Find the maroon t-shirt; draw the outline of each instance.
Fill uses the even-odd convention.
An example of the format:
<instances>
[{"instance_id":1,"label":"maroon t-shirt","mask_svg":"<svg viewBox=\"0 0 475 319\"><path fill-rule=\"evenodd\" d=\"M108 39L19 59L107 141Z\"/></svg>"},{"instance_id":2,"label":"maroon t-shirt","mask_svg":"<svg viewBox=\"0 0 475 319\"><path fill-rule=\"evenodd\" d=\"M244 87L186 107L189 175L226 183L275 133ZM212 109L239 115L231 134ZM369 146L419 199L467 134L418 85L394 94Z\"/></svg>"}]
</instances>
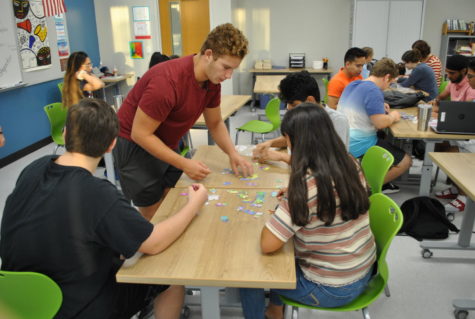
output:
<instances>
[{"instance_id":1,"label":"maroon t-shirt","mask_svg":"<svg viewBox=\"0 0 475 319\"><path fill-rule=\"evenodd\" d=\"M203 87L199 86L194 75L193 55L164 62L156 65L147 71L128 94L118 113L120 124L119 136L131 140L131 133L133 120L138 107L151 118L161 122L155 133L166 145L173 149L177 149L180 139L194 124L206 107L212 108L220 105L221 86L207 81Z\"/></svg>"}]
</instances>

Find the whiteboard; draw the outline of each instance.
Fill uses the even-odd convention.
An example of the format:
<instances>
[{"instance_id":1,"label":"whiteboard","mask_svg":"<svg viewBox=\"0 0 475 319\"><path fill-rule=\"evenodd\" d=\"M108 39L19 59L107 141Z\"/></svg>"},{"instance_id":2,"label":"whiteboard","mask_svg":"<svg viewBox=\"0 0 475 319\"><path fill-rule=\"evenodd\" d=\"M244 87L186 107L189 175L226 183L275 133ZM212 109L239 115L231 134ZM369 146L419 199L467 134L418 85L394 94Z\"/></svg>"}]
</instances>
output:
<instances>
[{"instance_id":1,"label":"whiteboard","mask_svg":"<svg viewBox=\"0 0 475 319\"><path fill-rule=\"evenodd\" d=\"M57 79L63 78L64 74L61 70L58 52L56 29L54 19L54 17L50 17L46 18L48 32L48 36L51 53L51 63L50 67L33 71L26 71L22 70L18 52L17 41L17 33L13 11L12 2L1 0L0 3L0 27L5 26L5 32L0 32L1 44L5 39L10 41L11 44L14 40L16 53L14 58L16 63L9 74L12 75L15 80L11 80L9 76L7 76L5 81L11 85L22 79L28 85L32 85ZM0 56L0 62L4 58L2 53ZM13 48L10 48L11 52L13 52Z\"/></svg>"},{"instance_id":2,"label":"whiteboard","mask_svg":"<svg viewBox=\"0 0 475 319\"><path fill-rule=\"evenodd\" d=\"M22 75L20 67L19 56L17 48L16 35L16 26L14 25L13 12L10 1L5 1L10 5L8 10L4 10L3 5L5 3L0 4L0 89L3 89L15 86L22 81Z\"/></svg>"}]
</instances>

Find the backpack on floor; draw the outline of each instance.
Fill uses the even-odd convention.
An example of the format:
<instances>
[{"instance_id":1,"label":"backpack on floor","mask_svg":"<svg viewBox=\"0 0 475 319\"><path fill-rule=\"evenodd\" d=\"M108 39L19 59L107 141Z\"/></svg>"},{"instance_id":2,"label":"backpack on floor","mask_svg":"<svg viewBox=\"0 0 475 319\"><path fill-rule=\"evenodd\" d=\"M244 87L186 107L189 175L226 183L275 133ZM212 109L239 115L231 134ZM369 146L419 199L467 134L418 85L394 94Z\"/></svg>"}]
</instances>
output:
<instances>
[{"instance_id":1,"label":"backpack on floor","mask_svg":"<svg viewBox=\"0 0 475 319\"><path fill-rule=\"evenodd\" d=\"M426 239L446 239L448 236L449 230L458 233L459 229L447 219L444 206L437 200L426 196L420 196L405 201L400 207L404 217L404 221L399 233L403 232L419 241Z\"/></svg>"}]
</instances>

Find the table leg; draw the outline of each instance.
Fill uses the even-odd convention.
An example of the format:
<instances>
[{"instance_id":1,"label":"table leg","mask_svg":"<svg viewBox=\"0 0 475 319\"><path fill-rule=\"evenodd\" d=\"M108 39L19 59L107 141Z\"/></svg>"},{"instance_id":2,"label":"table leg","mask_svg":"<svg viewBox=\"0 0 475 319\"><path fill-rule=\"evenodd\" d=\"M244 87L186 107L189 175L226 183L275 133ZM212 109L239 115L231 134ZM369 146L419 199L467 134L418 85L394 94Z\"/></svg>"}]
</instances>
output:
<instances>
[{"instance_id":1,"label":"table leg","mask_svg":"<svg viewBox=\"0 0 475 319\"><path fill-rule=\"evenodd\" d=\"M253 73L252 78L252 99L250 107L251 108L251 112L255 112L256 97L257 95L254 91L255 84L256 80L256 75L257 74Z\"/></svg>"},{"instance_id":2,"label":"table leg","mask_svg":"<svg viewBox=\"0 0 475 319\"><path fill-rule=\"evenodd\" d=\"M201 296L202 318L211 319L220 319L219 294L219 287L200 287L201 292Z\"/></svg>"},{"instance_id":3,"label":"table leg","mask_svg":"<svg viewBox=\"0 0 475 319\"><path fill-rule=\"evenodd\" d=\"M112 153L109 152L104 154L104 158L107 174L107 179L114 185L116 185L115 174L114 166L113 162Z\"/></svg>"},{"instance_id":4,"label":"table leg","mask_svg":"<svg viewBox=\"0 0 475 319\"><path fill-rule=\"evenodd\" d=\"M429 139L426 143L424 158L423 164L421 172L421 179L419 193L420 196L429 196L430 192L432 175L432 171L433 163L429 155L428 154L429 152L433 152L435 145L435 141L430 141Z\"/></svg>"},{"instance_id":5,"label":"table leg","mask_svg":"<svg viewBox=\"0 0 475 319\"><path fill-rule=\"evenodd\" d=\"M471 242L472 231L475 219L475 204L471 198L467 198L467 203L465 209L461 227L457 242L426 241L421 241L420 247L424 249L439 249L462 250L475 250L475 245L471 245L470 240Z\"/></svg>"}]
</instances>

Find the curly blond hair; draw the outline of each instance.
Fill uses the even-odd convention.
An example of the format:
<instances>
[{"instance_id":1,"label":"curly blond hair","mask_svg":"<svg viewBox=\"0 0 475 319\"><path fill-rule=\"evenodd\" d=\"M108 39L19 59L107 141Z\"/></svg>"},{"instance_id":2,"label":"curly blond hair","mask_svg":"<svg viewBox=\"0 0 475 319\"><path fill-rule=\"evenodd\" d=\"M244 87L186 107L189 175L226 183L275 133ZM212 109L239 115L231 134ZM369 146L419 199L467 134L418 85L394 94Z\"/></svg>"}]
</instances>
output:
<instances>
[{"instance_id":1,"label":"curly blond hair","mask_svg":"<svg viewBox=\"0 0 475 319\"><path fill-rule=\"evenodd\" d=\"M213 53L214 58L217 59L218 57L226 55L240 58L244 58L248 51L248 40L240 30L235 27L230 23L226 23L216 27L208 34L207 38L203 44L199 53L203 54L207 49L211 49Z\"/></svg>"}]
</instances>

